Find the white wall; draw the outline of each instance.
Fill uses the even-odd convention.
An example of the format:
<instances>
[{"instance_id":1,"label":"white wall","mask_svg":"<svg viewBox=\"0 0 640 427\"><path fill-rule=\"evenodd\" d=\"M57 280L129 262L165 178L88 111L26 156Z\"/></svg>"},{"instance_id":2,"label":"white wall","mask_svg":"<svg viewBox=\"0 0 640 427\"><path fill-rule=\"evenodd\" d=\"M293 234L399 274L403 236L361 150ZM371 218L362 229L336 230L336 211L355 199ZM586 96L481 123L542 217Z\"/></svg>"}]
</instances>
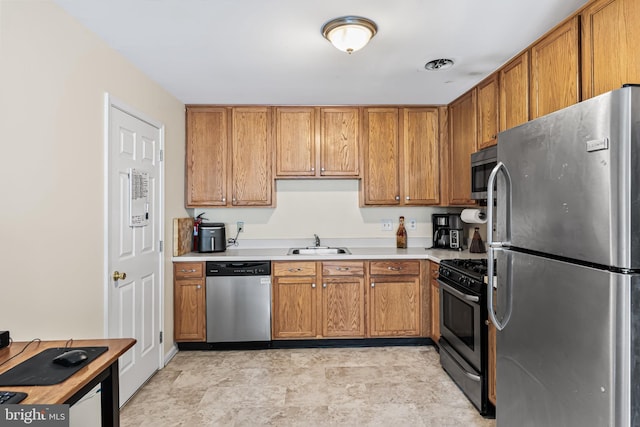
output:
<instances>
[{"instance_id":1,"label":"white wall","mask_svg":"<svg viewBox=\"0 0 640 427\"><path fill-rule=\"evenodd\" d=\"M49 0L0 0L0 234L0 263L2 270L0 281L0 329L8 329L15 340L103 337L104 330L103 211L103 128L103 98L105 92L166 125L166 239L171 242L171 217L185 216L183 199L184 177L184 105L143 74L130 63ZM172 297L171 286L166 286L166 334L169 338L173 334ZM167 284L172 282L170 256L167 250Z\"/></svg>"},{"instance_id":2,"label":"white wall","mask_svg":"<svg viewBox=\"0 0 640 427\"><path fill-rule=\"evenodd\" d=\"M276 180L276 208L236 208L194 209L196 215L203 212L210 222L223 222L227 224L228 234L235 235L237 221L245 221L245 230L240 237L240 242L244 239L286 239L307 238L312 239L314 234L318 234L321 238L394 238L400 216L405 216L405 222L412 218L417 220L417 230L408 230L409 243L413 237L424 237L431 236L431 213L448 211L459 212L460 208L414 207L359 207L358 179L338 180ZM382 231L381 226L382 219L389 219L393 221L392 231Z\"/></svg>"}]
</instances>

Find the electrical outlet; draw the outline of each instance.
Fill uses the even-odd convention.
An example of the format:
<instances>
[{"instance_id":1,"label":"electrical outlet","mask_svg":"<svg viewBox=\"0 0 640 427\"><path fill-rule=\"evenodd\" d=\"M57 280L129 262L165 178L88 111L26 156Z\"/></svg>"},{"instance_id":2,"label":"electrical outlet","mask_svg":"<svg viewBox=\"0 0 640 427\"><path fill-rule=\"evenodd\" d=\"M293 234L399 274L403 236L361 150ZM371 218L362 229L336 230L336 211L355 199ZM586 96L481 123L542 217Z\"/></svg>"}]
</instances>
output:
<instances>
[{"instance_id":1,"label":"electrical outlet","mask_svg":"<svg viewBox=\"0 0 640 427\"><path fill-rule=\"evenodd\" d=\"M381 229L384 231L392 231L393 229L393 221L389 219L382 219L381 222Z\"/></svg>"},{"instance_id":2,"label":"electrical outlet","mask_svg":"<svg viewBox=\"0 0 640 427\"><path fill-rule=\"evenodd\" d=\"M237 221L237 232L239 233L244 231L244 222L242 221Z\"/></svg>"},{"instance_id":3,"label":"electrical outlet","mask_svg":"<svg viewBox=\"0 0 640 427\"><path fill-rule=\"evenodd\" d=\"M417 227L417 220L415 219L409 219L408 224L408 229L413 230L415 230Z\"/></svg>"}]
</instances>

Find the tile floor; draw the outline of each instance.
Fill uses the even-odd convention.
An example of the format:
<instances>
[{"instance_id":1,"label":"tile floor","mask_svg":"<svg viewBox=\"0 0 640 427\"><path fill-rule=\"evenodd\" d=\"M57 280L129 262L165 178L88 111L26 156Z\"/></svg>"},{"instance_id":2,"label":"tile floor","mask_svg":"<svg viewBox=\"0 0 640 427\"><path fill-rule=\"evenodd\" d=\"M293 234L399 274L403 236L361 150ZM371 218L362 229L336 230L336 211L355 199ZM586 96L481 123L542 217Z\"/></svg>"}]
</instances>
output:
<instances>
[{"instance_id":1,"label":"tile floor","mask_svg":"<svg viewBox=\"0 0 640 427\"><path fill-rule=\"evenodd\" d=\"M179 352L169 364L155 375L127 404L121 412L121 426L257 426L262 425L285 426L437 426L494 427L496 421L482 418L468 400L440 367L438 354L432 346L414 347L322 348L240 351L199 351Z\"/></svg>"}]
</instances>

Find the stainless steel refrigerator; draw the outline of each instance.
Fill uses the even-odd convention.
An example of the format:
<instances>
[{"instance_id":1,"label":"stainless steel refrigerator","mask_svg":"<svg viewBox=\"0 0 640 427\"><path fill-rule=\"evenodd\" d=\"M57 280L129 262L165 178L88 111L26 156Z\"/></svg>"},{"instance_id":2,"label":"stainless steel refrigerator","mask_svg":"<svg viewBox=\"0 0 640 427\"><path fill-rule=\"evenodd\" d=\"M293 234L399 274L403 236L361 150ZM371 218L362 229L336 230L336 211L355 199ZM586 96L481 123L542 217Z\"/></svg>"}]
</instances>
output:
<instances>
[{"instance_id":1,"label":"stainless steel refrigerator","mask_svg":"<svg viewBox=\"0 0 640 427\"><path fill-rule=\"evenodd\" d=\"M498 162L490 177L488 208L489 225L495 222L496 230L488 226L490 279L494 272L492 259L496 259L496 278L489 283L489 314L497 329L497 427L528 426L640 426L640 87L626 87L599 96L503 132L498 135Z\"/></svg>"}]
</instances>

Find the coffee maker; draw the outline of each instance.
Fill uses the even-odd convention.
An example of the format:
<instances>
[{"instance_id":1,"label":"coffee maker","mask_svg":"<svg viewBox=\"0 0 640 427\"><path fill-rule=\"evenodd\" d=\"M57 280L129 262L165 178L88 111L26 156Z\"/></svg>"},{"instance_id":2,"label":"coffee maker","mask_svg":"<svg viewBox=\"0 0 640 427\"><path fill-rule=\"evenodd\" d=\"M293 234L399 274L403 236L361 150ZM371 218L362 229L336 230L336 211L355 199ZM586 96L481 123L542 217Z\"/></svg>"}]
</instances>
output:
<instances>
[{"instance_id":1,"label":"coffee maker","mask_svg":"<svg viewBox=\"0 0 640 427\"><path fill-rule=\"evenodd\" d=\"M432 214L433 232L434 231L432 248L463 250L463 238L464 234L462 221L459 214L443 213L445 214Z\"/></svg>"}]
</instances>

